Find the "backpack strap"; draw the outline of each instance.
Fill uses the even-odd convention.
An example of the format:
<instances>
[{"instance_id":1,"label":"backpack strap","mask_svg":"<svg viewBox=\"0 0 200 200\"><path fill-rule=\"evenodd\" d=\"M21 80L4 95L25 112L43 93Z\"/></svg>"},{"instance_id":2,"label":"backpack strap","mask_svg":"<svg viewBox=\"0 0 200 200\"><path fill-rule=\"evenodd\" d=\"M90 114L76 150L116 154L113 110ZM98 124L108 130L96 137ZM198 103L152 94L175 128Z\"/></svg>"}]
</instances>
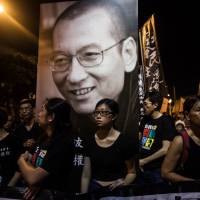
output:
<instances>
[{"instance_id":1,"label":"backpack strap","mask_svg":"<svg viewBox=\"0 0 200 200\"><path fill-rule=\"evenodd\" d=\"M183 141L183 148L181 160L181 166L183 167L185 162L187 161L189 153L190 144L189 140L189 136L186 130L183 130L181 133L181 134Z\"/></svg>"}]
</instances>

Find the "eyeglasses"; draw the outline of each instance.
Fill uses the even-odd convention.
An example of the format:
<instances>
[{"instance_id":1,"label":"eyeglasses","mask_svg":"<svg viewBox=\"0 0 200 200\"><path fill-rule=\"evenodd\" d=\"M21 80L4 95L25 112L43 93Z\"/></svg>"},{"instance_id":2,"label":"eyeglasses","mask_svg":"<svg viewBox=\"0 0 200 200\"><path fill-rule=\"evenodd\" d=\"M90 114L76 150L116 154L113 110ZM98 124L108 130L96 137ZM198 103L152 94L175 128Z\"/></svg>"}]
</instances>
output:
<instances>
[{"instance_id":1,"label":"eyeglasses","mask_svg":"<svg viewBox=\"0 0 200 200\"><path fill-rule=\"evenodd\" d=\"M93 114L94 117L97 117L99 115L103 117L105 117L113 113L110 111L94 111Z\"/></svg>"},{"instance_id":2,"label":"eyeglasses","mask_svg":"<svg viewBox=\"0 0 200 200\"><path fill-rule=\"evenodd\" d=\"M86 68L95 67L99 65L103 62L104 56L104 52L105 52L113 48L118 45L126 39L123 39L118 42L114 44L108 48L105 49L100 51L101 50L91 50L89 49L80 51L75 55L66 55L65 53L61 52L56 53L50 56L49 62L51 70L52 71L56 72L60 72L67 71L70 67L73 57L75 57L81 66L85 67Z\"/></svg>"}]
</instances>

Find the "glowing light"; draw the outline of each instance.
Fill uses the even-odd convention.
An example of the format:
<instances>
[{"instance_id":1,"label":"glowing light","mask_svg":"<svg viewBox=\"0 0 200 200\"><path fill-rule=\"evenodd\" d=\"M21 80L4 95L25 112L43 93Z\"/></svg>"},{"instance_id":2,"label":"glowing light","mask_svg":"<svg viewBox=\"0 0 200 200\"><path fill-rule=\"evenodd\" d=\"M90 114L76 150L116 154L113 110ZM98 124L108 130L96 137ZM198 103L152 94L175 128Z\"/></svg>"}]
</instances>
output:
<instances>
[{"instance_id":1,"label":"glowing light","mask_svg":"<svg viewBox=\"0 0 200 200\"><path fill-rule=\"evenodd\" d=\"M5 4L5 6L3 5L2 6L1 0L0 1L0 14L3 13L4 15L4 17L8 18L6 19L13 23L13 25L14 25L21 31L29 38L35 43L38 43L38 38L25 27L21 24L9 14L8 9L7 9L9 5ZM5 7L6 6L6 10Z\"/></svg>"},{"instance_id":2,"label":"glowing light","mask_svg":"<svg viewBox=\"0 0 200 200\"><path fill-rule=\"evenodd\" d=\"M21 24L11 16L9 14L5 13L6 17L7 15L8 20L9 20L17 27L28 37L34 42L37 43L38 42L38 38L32 33L28 30Z\"/></svg>"},{"instance_id":3,"label":"glowing light","mask_svg":"<svg viewBox=\"0 0 200 200\"><path fill-rule=\"evenodd\" d=\"M0 14L4 12L5 10L3 6L4 5L0 5Z\"/></svg>"},{"instance_id":4,"label":"glowing light","mask_svg":"<svg viewBox=\"0 0 200 200\"><path fill-rule=\"evenodd\" d=\"M168 102L170 105L172 103L172 99L169 99Z\"/></svg>"}]
</instances>

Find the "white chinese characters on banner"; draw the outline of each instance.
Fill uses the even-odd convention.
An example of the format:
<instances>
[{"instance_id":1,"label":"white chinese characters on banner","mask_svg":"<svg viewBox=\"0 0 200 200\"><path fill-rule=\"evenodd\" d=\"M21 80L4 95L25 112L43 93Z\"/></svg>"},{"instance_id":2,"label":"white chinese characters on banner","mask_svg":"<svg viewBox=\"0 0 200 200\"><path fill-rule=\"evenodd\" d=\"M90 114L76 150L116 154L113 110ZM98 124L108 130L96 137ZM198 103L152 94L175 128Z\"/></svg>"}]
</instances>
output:
<instances>
[{"instance_id":1,"label":"white chinese characters on banner","mask_svg":"<svg viewBox=\"0 0 200 200\"><path fill-rule=\"evenodd\" d=\"M167 89L165 82L163 71L161 64L160 56L157 41L155 27L154 15L152 15L143 26L141 30L140 29L141 48L141 52L143 68L144 78L145 91L151 91L153 90L160 91L163 96L167 95L168 94Z\"/></svg>"},{"instance_id":2,"label":"white chinese characters on banner","mask_svg":"<svg viewBox=\"0 0 200 200\"><path fill-rule=\"evenodd\" d=\"M80 153L81 154L76 154L75 153L73 162L74 166L83 166L84 164L84 156ZM82 149L83 147L82 141L83 142L81 138L80 137L76 137L78 138L74 139L74 145L75 149Z\"/></svg>"}]
</instances>

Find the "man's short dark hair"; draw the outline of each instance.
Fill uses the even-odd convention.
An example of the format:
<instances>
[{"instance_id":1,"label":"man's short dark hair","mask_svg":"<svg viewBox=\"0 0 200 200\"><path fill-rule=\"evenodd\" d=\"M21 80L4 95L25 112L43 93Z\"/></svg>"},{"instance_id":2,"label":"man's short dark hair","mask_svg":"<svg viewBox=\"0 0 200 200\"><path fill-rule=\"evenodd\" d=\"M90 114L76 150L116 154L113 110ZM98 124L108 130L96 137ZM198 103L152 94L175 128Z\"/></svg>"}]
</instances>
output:
<instances>
[{"instance_id":1,"label":"man's short dark hair","mask_svg":"<svg viewBox=\"0 0 200 200\"><path fill-rule=\"evenodd\" d=\"M146 93L144 99L147 99L147 97L152 104L156 104L156 102L158 106L157 107L155 110L160 110L161 106L162 106L163 98L163 97L160 93L160 92L153 90L155 91L150 91Z\"/></svg>"},{"instance_id":2,"label":"man's short dark hair","mask_svg":"<svg viewBox=\"0 0 200 200\"><path fill-rule=\"evenodd\" d=\"M35 107L35 101L32 99L22 99L19 103L19 107L24 104L29 104L33 107L31 108Z\"/></svg>"},{"instance_id":3,"label":"man's short dark hair","mask_svg":"<svg viewBox=\"0 0 200 200\"><path fill-rule=\"evenodd\" d=\"M112 22L113 26L111 29L111 33L115 38L116 40L120 40L124 38L126 38L131 35L131 28L129 23L128 22L127 17L120 5L119 5L113 0L88 0L84 1L80 1L76 3L73 4L64 10L61 14L57 19L54 26L53 30L54 30L56 26L60 21L68 19L68 20L72 20L84 14L93 9L100 8L104 9L108 14L109 15Z\"/></svg>"}]
</instances>

